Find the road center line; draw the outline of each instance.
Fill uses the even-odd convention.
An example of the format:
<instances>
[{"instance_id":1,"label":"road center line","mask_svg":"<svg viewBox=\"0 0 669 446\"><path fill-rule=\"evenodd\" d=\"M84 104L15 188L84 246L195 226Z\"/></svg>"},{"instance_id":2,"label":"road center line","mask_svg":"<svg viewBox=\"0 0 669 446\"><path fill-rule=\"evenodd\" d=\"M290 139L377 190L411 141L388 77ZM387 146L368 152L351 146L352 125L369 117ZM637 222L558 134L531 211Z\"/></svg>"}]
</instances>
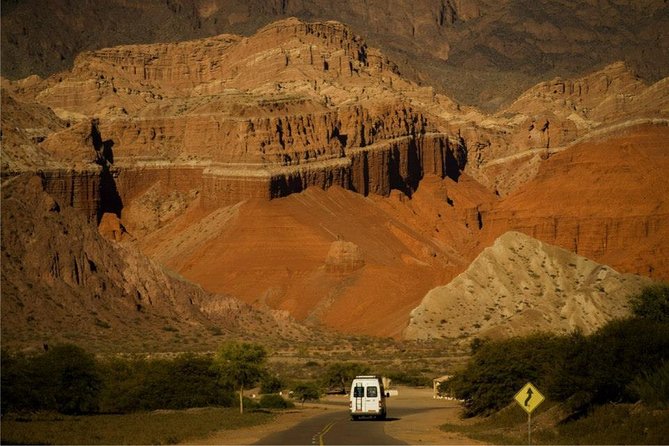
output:
<instances>
[{"instance_id":1,"label":"road center line","mask_svg":"<svg viewBox=\"0 0 669 446\"><path fill-rule=\"evenodd\" d=\"M317 434L317 435L319 439L319 445L322 446L325 444L323 439L326 434L330 431L336 422L337 421L332 421L324 427L322 431Z\"/></svg>"}]
</instances>

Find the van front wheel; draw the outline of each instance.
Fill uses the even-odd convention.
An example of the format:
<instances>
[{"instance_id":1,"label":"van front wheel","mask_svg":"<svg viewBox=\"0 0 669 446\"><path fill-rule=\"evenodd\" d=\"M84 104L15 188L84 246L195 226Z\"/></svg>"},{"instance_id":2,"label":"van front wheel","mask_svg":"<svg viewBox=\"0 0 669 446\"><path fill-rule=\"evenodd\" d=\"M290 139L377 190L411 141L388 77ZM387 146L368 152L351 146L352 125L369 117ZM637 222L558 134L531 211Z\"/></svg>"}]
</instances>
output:
<instances>
[{"instance_id":1,"label":"van front wheel","mask_svg":"<svg viewBox=\"0 0 669 446\"><path fill-rule=\"evenodd\" d=\"M351 415L351 421L357 421L358 419L358 417L354 415Z\"/></svg>"}]
</instances>

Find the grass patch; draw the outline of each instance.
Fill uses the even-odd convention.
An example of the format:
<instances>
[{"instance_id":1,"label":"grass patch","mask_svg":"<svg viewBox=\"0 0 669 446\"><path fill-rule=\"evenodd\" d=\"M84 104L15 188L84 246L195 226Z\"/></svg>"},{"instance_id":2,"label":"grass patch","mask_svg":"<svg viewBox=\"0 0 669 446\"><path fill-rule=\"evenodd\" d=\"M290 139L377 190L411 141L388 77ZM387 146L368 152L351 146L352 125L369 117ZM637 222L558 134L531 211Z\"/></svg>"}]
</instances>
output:
<instances>
[{"instance_id":1,"label":"grass patch","mask_svg":"<svg viewBox=\"0 0 669 446\"><path fill-rule=\"evenodd\" d=\"M40 414L9 419L3 417L1 425L2 435L1 444L161 444L173 444L205 436L213 432L224 429L237 429L266 423L275 418L273 414L265 412L253 412L241 414L237 408L204 408L178 411L160 411L122 415L66 416L58 414Z\"/></svg>"},{"instance_id":2,"label":"grass patch","mask_svg":"<svg viewBox=\"0 0 669 446\"><path fill-rule=\"evenodd\" d=\"M540 431L535 437L540 443L548 444L666 444L669 439L669 410L649 410L639 405L607 405L596 408L589 416L576 421L559 425L555 431Z\"/></svg>"},{"instance_id":3,"label":"grass patch","mask_svg":"<svg viewBox=\"0 0 669 446\"><path fill-rule=\"evenodd\" d=\"M620 404L616 405L611 404L598 407L587 416L575 421L553 424L533 417L532 444L666 444L669 437L669 410L652 410L642 405ZM516 407L510 406L486 418L480 418L478 422L465 424L446 424L439 427L444 431L461 433L469 438L493 444L527 444L527 415ZM536 415L556 407L550 404L541 407L535 414Z\"/></svg>"}]
</instances>

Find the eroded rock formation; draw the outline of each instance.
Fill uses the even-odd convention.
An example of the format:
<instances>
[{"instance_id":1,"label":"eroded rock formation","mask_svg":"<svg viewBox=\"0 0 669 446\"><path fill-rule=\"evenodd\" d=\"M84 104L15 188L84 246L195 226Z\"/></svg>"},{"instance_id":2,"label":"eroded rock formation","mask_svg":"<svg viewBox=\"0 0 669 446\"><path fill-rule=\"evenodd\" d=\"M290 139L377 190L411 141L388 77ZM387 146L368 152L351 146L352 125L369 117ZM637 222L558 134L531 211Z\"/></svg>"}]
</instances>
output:
<instances>
[{"instance_id":1,"label":"eroded rock formation","mask_svg":"<svg viewBox=\"0 0 669 446\"><path fill-rule=\"evenodd\" d=\"M114 47L81 54L72 69L46 79L34 77L14 82L3 80L3 137L2 177L6 183L26 172L35 174L57 207L75 208L115 246L138 247L150 257L211 292L234 295L249 304L285 312L297 318L339 330L399 337L410 312L430 288L447 283L505 231L516 229L621 269L657 278L669 277L665 197L667 89L666 79L649 86L631 74L625 65L615 64L582 79L549 81L530 90L504 111L490 116L402 78L395 65L344 25L334 22L306 23L291 19L269 25L251 37L224 35L186 42ZM197 305L202 315L242 304L216 298ZM364 312L381 308L380 317L360 323L347 316L353 311ZM136 261L136 275L151 262ZM444 12L443 21L452 20L455 13ZM72 277L72 267L57 277ZM118 277L132 285L134 278Z\"/></svg>"},{"instance_id":2,"label":"eroded rock formation","mask_svg":"<svg viewBox=\"0 0 669 446\"><path fill-rule=\"evenodd\" d=\"M621 274L612 269L562 249L543 243L519 232L508 232L497 239L493 245L482 252L465 271L447 285L432 289L423 299L420 305L412 310L410 322L403 335L409 339L450 338L500 338L540 331L564 333L579 330L584 333L590 333L612 319L622 317L629 313L628 298L652 281L639 276Z\"/></svg>"},{"instance_id":3,"label":"eroded rock formation","mask_svg":"<svg viewBox=\"0 0 669 446\"><path fill-rule=\"evenodd\" d=\"M284 316L258 310L225 295L214 295L166 270L134 249L105 239L83 218L81 213L64 203L60 203L43 190L43 179L37 176L19 175L3 182L2 193L2 330L3 346L13 348L35 348L45 342L73 342L109 351L158 351L171 348L182 349L184 340L181 336L196 336L196 349L215 347L220 340L217 336L238 336L248 332L259 339L264 337L296 339L310 336L310 332ZM103 229L115 226L103 217Z\"/></svg>"}]
</instances>

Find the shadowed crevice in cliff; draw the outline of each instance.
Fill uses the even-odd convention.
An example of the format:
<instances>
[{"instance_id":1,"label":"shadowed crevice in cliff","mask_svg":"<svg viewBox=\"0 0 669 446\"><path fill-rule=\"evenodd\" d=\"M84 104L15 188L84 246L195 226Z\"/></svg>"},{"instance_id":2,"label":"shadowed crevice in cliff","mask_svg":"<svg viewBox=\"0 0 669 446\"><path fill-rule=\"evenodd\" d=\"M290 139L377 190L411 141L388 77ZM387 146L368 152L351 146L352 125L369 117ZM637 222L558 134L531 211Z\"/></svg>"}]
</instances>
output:
<instances>
[{"instance_id":1,"label":"shadowed crevice in cliff","mask_svg":"<svg viewBox=\"0 0 669 446\"><path fill-rule=\"evenodd\" d=\"M104 166L100 175L100 201L97 215L99 223L105 213L112 213L120 218L123 207L123 203L120 194L119 194L113 174L108 166Z\"/></svg>"},{"instance_id":2,"label":"shadowed crevice in cliff","mask_svg":"<svg viewBox=\"0 0 669 446\"><path fill-rule=\"evenodd\" d=\"M115 182L114 176L111 170L111 166L114 162L113 148L114 144L112 139L104 140L99 130L99 120L93 119L91 122L91 133L90 135L93 147L96 153L96 158L95 162L101 166L102 170L100 174L99 193L99 204L97 212L97 220L99 224L102 218L105 213L113 213L120 219L123 207L123 203Z\"/></svg>"},{"instance_id":3,"label":"shadowed crevice in cliff","mask_svg":"<svg viewBox=\"0 0 669 446\"><path fill-rule=\"evenodd\" d=\"M444 171L447 177L448 177L457 182L466 165L467 161L467 148L465 140L459 135L457 147L445 150L444 167Z\"/></svg>"},{"instance_id":4,"label":"shadowed crevice in cliff","mask_svg":"<svg viewBox=\"0 0 669 446\"><path fill-rule=\"evenodd\" d=\"M399 146L392 149L391 155L389 161L390 189L400 190L410 198L417 188L423 176L422 164L419 157L419 148L416 140L412 138L409 142L406 150L402 150Z\"/></svg>"}]
</instances>

